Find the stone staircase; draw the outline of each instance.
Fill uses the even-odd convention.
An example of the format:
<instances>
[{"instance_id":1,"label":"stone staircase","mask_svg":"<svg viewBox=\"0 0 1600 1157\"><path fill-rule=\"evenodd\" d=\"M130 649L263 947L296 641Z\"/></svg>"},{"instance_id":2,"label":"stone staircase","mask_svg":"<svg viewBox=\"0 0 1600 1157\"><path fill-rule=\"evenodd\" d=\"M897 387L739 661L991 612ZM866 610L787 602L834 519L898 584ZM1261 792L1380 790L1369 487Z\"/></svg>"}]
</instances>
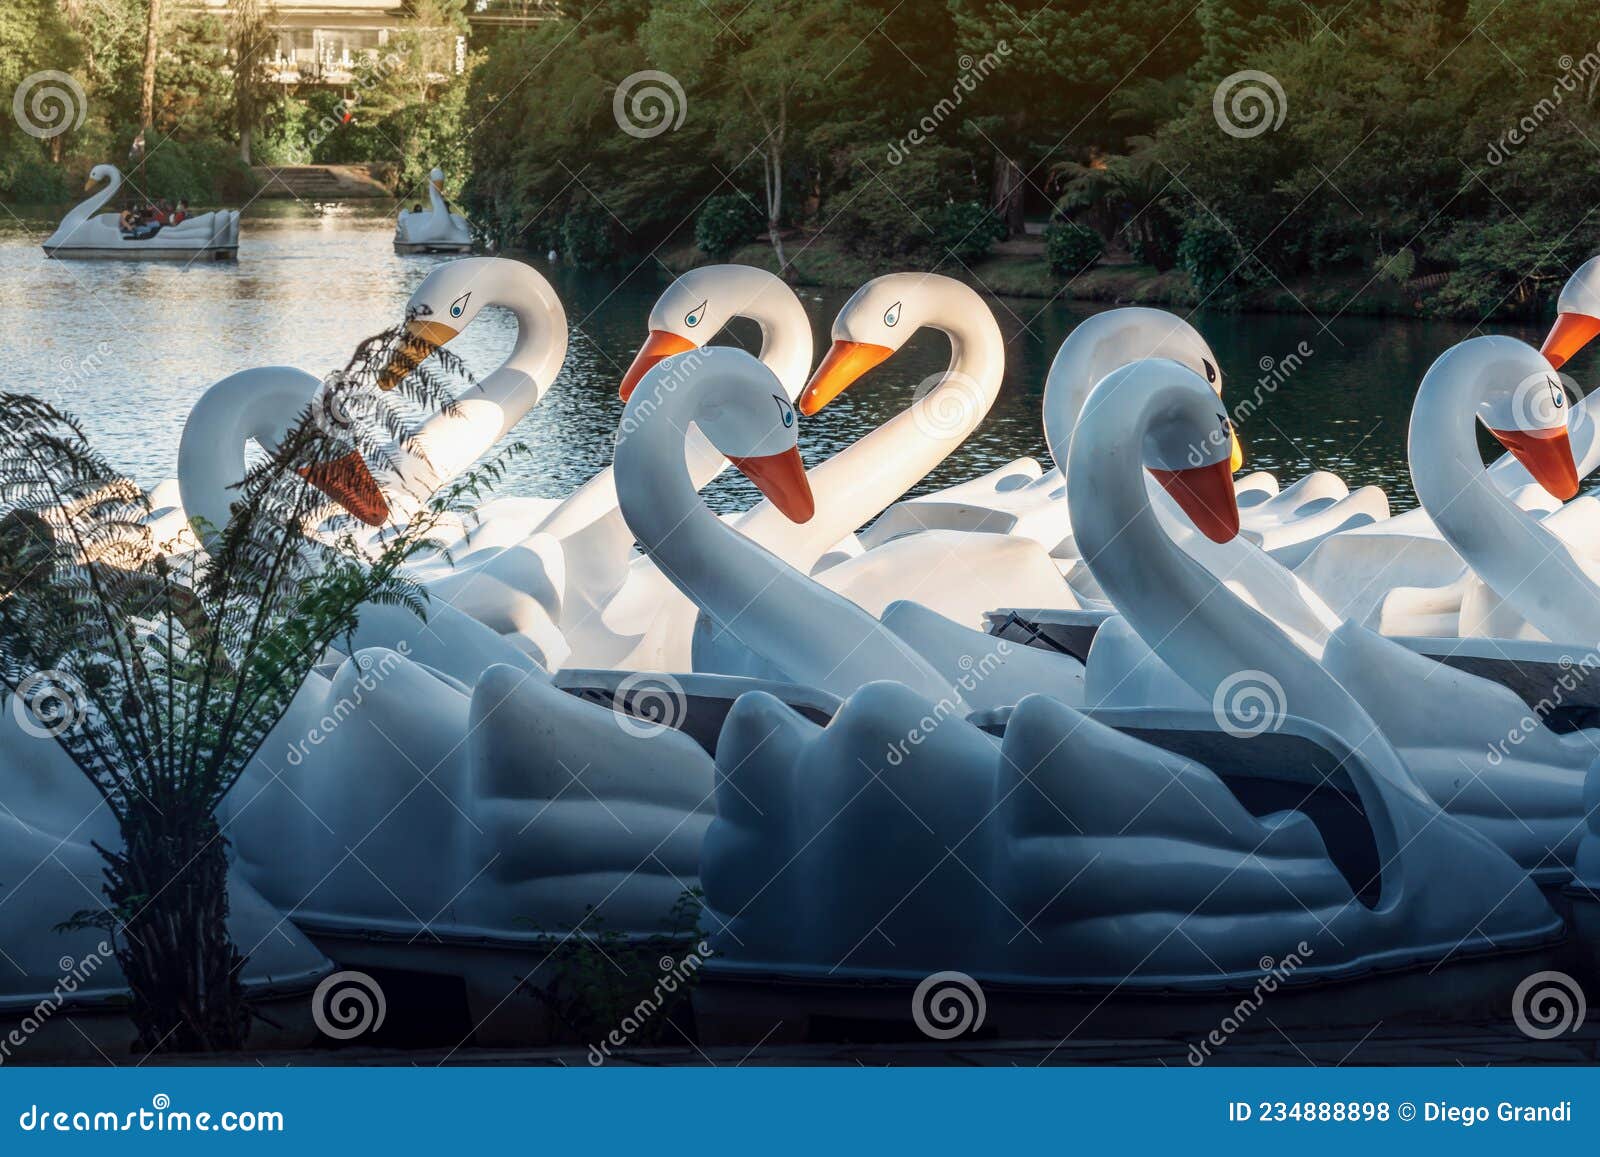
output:
<instances>
[{"instance_id":1,"label":"stone staircase","mask_svg":"<svg viewBox=\"0 0 1600 1157\"><path fill-rule=\"evenodd\" d=\"M382 178L390 175L393 166L369 164L341 165L255 166L251 171L262 186L261 196L267 198L294 198L308 202L329 201L362 198L390 198L394 194Z\"/></svg>"}]
</instances>

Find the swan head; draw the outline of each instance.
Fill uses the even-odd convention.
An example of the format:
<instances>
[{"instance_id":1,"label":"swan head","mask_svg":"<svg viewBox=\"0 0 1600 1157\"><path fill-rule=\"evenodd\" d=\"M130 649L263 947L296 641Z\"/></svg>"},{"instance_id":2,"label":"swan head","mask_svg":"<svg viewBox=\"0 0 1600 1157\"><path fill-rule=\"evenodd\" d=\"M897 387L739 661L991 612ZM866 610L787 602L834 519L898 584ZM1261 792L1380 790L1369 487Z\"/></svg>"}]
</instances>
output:
<instances>
[{"instance_id":1,"label":"swan head","mask_svg":"<svg viewBox=\"0 0 1600 1157\"><path fill-rule=\"evenodd\" d=\"M795 410L776 375L756 358L735 347L714 347L655 365L643 377L629 399L619 430L619 456L621 439L647 422L675 422L684 416L791 521L804 524L815 512L814 499L797 445L798 425ZM686 414L675 414L666 401L686 387L694 391Z\"/></svg>"},{"instance_id":2,"label":"swan head","mask_svg":"<svg viewBox=\"0 0 1600 1157\"><path fill-rule=\"evenodd\" d=\"M442 169L436 167L431 170L429 176L430 180L436 188L442 188L442 184L445 178L445 175Z\"/></svg>"},{"instance_id":3,"label":"swan head","mask_svg":"<svg viewBox=\"0 0 1600 1157\"><path fill-rule=\"evenodd\" d=\"M1045 378L1047 430L1053 413L1066 428L1058 431L1056 437L1069 436L1091 388L1112 370L1137 360L1148 358L1168 358L1200 375L1220 397L1224 389L1219 360L1203 337L1189 322L1171 312L1147 307L1123 307L1097 313L1077 325L1059 347ZM1235 432L1230 449L1230 468L1236 472L1244 463L1242 447Z\"/></svg>"},{"instance_id":4,"label":"swan head","mask_svg":"<svg viewBox=\"0 0 1600 1157\"><path fill-rule=\"evenodd\" d=\"M98 183L109 181L115 178L118 172L115 166L108 164L96 164L89 172L85 187L86 190L91 189Z\"/></svg>"},{"instance_id":5,"label":"swan head","mask_svg":"<svg viewBox=\"0 0 1600 1157\"><path fill-rule=\"evenodd\" d=\"M751 266L720 264L694 268L674 280L655 302L648 319L648 336L621 380L619 394L626 402L646 373L665 358L706 346L735 316L743 316L756 296L783 284L774 275Z\"/></svg>"},{"instance_id":6,"label":"swan head","mask_svg":"<svg viewBox=\"0 0 1600 1157\"><path fill-rule=\"evenodd\" d=\"M1489 357L1478 362L1480 374L1492 375L1475 412L1479 420L1549 493L1564 501L1576 496L1581 486L1570 442L1568 423L1576 390L1569 387L1560 374L1540 366L1531 348L1511 338L1489 337L1456 348L1488 353ZM1448 367L1448 352L1436 365Z\"/></svg>"},{"instance_id":7,"label":"swan head","mask_svg":"<svg viewBox=\"0 0 1600 1157\"><path fill-rule=\"evenodd\" d=\"M1559 369L1600 333L1600 256L1587 261L1569 278L1558 298L1558 316L1540 350L1552 366Z\"/></svg>"},{"instance_id":8,"label":"swan head","mask_svg":"<svg viewBox=\"0 0 1600 1157\"><path fill-rule=\"evenodd\" d=\"M406 303L405 337L379 378L379 386L387 391L395 386L430 353L453 339L469 325L484 305L492 304L500 279L498 266L509 265L528 268L502 258L474 257L449 262L434 269L418 286Z\"/></svg>"},{"instance_id":9,"label":"swan head","mask_svg":"<svg viewBox=\"0 0 1600 1157\"><path fill-rule=\"evenodd\" d=\"M843 305L833 324L831 347L800 395L799 408L807 417L818 412L854 382L897 352L914 332L931 323L934 311L956 296L958 308L966 303L958 299L972 293L965 285L938 274L898 273L882 276L866 283Z\"/></svg>"},{"instance_id":10,"label":"swan head","mask_svg":"<svg viewBox=\"0 0 1600 1157\"><path fill-rule=\"evenodd\" d=\"M1134 362L1112 372L1092 391L1085 412L1107 407L1106 417L1130 402L1144 415L1139 444L1141 462L1203 534L1218 544L1230 541L1239 533L1240 522L1230 461L1232 422L1211 385L1191 369L1167 358L1152 358ZM1087 439L1089 448L1098 439Z\"/></svg>"}]
</instances>

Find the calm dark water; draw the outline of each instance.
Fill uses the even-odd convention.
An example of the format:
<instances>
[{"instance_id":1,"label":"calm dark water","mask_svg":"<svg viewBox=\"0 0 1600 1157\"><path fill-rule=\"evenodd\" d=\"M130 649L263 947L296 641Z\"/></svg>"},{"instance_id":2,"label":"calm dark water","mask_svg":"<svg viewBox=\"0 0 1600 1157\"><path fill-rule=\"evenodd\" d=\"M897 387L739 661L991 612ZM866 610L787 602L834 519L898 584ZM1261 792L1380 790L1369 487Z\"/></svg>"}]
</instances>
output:
<instances>
[{"instance_id":1,"label":"calm dark water","mask_svg":"<svg viewBox=\"0 0 1600 1157\"><path fill-rule=\"evenodd\" d=\"M209 384L235 369L287 363L320 375L343 365L358 340L399 320L411 291L441 258L394 256L391 219L381 209L344 205L317 214L294 203L259 203L246 212L239 265L50 261L38 247L55 217L14 207L0 213L0 328L6 352L6 388L34 392L77 414L104 453L146 486L173 475L180 431L190 406ZM1415 504L1403 454L1411 401L1422 374L1439 353L1476 332L1463 324L1339 318L1327 329L1307 315L1215 315L1193 318L1220 358L1230 406L1272 381L1241 430L1251 467L1276 471L1285 483L1316 467L1337 471L1351 484L1382 485L1396 510ZM611 436L621 411L615 383L642 339L647 311L666 280L653 260L632 276L587 274L537 261L565 301L572 330L569 356L557 386L517 430L531 450L499 492L562 495L609 461ZM927 489L963 479L1024 454L1049 462L1039 419L1044 375L1058 344L1094 307L1006 298L995 309L1009 346L1005 390L982 428L924 484ZM941 335L924 331L870 378L803 425L802 451L813 464L907 405L914 385L944 366L949 347ZM510 346L515 322L502 311L492 311L452 345L480 375L492 369ZM846 290L801 289L821 353ZM707 495L718 508L741 507L754 500L754 490L730 471ZM1543 334L1531 326L1501 329L1536 343ZM723 339L753 344L754 330Z\"/></svg>"}]
</instances>

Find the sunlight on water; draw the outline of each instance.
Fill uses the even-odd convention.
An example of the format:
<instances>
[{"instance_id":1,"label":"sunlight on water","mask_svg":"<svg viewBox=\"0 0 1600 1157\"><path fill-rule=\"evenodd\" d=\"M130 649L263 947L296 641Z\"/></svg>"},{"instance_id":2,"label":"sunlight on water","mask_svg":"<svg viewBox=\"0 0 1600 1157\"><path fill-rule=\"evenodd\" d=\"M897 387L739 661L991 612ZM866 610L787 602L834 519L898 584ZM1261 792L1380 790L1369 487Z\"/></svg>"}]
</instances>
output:
<instances>
[{"instance_id":1,"label":"sunlight on water","mask_svg":"<svg viewBox=\"0 0 1600 1157\"><path fill-rule=\"evenodd\" d=\"M245 214L239 265L47 261L38 246L54 218L35 212L6 217L0 236L0 332L6 333L7 388L35 393L79 415L101 451L147 486L173 475L183 420L203 389L228 372L281 363L321 375L342 365L360 339L402 319L406 297L442 257L396 257L391 248L392 221L381 208L338 206L319 214L294 203L258 203ZM1302 315L1202 315L1197 322L1220 358L1230 406L1259 393L1260 402L1241 427L1249 468L1273 470L1286 483L1315 468L1335 470L1352 486L1371 483L1386 488L1396 511L1414 504L1404 453L1412 395L1429 363L1445 349L1475 332L1462 324L1341 318L1329 329ZM621 406L615 385L645 333L645 318L664 278L654 261L635 275L582 273L536 261L557 287L572 326L569 355L556 387L516 430L530 448L499 493L562 495L607 463ZM1025 455L1049 462L1038 416L1045 372L1059 342L1094 306L1007 298L995 312L1009 344L1003 395L975 435L921 489L950 484ZM800 445L813 465L908 404L913 386L945 364L946 339L926 330L893 359L805 424ZM480 377L495 366L511 344L515 323L504 311L487 311L453 346ZM821 355L835 313L849 295L845 290L800 289ZM742 479L725 475L707 493L718 508L746 507L756 495ZM1543 335L1533 327L1501 327L1534 343ZM743 345L757 340L752 326L733 335Z\"/></svg>"}]
</instances>

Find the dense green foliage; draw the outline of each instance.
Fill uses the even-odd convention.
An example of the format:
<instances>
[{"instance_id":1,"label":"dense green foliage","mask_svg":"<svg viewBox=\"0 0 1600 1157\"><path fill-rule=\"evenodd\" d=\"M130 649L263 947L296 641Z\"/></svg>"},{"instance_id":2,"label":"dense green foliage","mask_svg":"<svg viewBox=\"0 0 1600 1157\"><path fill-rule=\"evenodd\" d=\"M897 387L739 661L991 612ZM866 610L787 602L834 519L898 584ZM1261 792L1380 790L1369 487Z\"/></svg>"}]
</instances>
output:
<instances>
[{"instance_id":1,"label":"dense green foliage","mask_svg":"<svg viewBox=\"0 0 1600 1157\"><path fill-rule=\"evenodd\" d=\"M829 246L884 264L955 269L977 262L995 236L1021 233L1023 221L1067 220L1098 235L1107 260L1185 272L1194 302L1246 304L1290 292L1338 308L1361 296L1407 312L1417 307L1478 316L1532 307L1600 242L1600 224L1582 187L1600 131L1600 11L1578 0L1199 0L948 0L905 6L890 0L778 0L762 5L675 0L572 0L562 20L501 35L486 51L469 93L470 205L504 243L560 247L568 213L602 211L609 245L586 245L581 259L630 261L689 236L707 198L742 193L769 215L776 263ZM682 97L659 85L683 122L643 137L621 129L612 104L641 70L668 72ZM1091 244L1057 229L1049 257L1063 279L1089 263ZM1002 229L979 228L969 202L984 207ZM1234 76L1249 69L1270 76L1271 85Z\"/></svg>"},{"instance_id":2,"label":"dense green foliage","mask_svg":"<svg viewBox=\"0 0 1600 1157\"><path fill-rule=\"evenodd\" d=\"M466 77L456 73L456 38L466 33L466 0L407 0L406 18L377 59L359 61L353 79L341 87L278 84L267 75L266 59L278 44L268 0L233 0L217 13L196 11L197 5L166 3L162 10L156 72L153 134L148 135L144 173L131 172L126 158L139 127L138 103L149 0L18 0L0 5L0 81L8 98L30 77L45 71L66 73L77 92L57 82L46 87L67 93L68 106L49 104L48 129L66 122L61 133L31 135L15 117L0 118L0 196L17 202L60 201L75 196L89 167L105 160L119 165L135 191L202 204L243 197L253 185L244 157L257 164L383 162L392 165L404 192L419 188L432 166L443 166L457 188L464 179Z\"/></svg>"}]
</instances>

